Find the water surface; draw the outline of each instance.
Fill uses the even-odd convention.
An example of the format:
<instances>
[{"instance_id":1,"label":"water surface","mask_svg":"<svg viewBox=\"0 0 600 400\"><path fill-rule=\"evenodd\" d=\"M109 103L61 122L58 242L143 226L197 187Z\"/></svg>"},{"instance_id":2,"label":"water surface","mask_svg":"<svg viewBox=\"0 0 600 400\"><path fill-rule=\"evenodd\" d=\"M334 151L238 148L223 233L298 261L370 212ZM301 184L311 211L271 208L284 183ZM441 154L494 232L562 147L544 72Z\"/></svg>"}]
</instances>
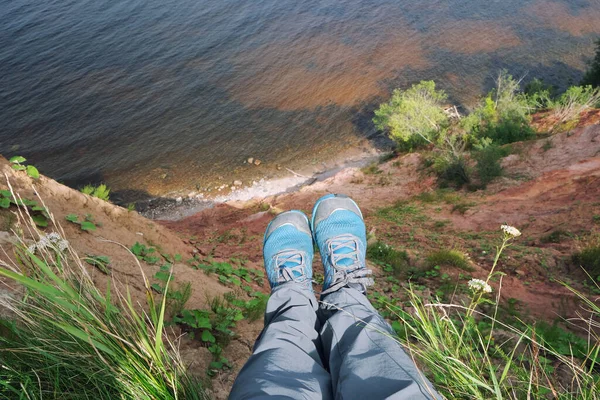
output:
<instances>
[{"instance_id":1,"label":"water surface","mask_svg":"<svg viewBox=\"0 0 600 400\"><path fill-rule=\"evenodd\" d=\"M121 0L0 0L0 154L23 154L44 173L71 184L106 181L114 189L131 189L157 196L178 189L205 189L218 177L259 175L271 170L275 164L294 165L325 160L342 149L373 133L370 111L396 87L403 87L423 79L435 79L457 104L467 106L488 89L499 68L508 68L514 75L540 76L561 87L579 80L593 51L593 41L600 33L600 2L596 0L561 1L395 0L304 0L218 0ZM250 167L243 162L249 157L262 159L261 167Z\"/></svg>"}]
</instances>

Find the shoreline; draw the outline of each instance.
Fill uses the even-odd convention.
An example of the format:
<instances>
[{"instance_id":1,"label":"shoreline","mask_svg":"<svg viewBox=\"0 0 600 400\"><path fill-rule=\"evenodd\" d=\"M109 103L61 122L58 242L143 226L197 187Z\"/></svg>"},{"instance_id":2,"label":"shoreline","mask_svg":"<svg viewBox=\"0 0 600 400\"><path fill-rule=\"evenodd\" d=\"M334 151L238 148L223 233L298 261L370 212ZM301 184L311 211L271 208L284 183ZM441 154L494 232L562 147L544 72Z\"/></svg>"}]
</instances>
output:
<instances>
[{"instance_id":1,"label":"shoreline","mask_svg":"<svg viewBox=\"0 0 600 400\"><path fill-rule=\"evenodd\" d=\"M348 168L360 168L378 160L389 151L380 150L370 145L359 148L354 148L344 151L328 163L322 162L322 168L315 170L314 166L307 165L297 171L285 168L285 174L281 176L260 178L245 186L232 184L220 186L217 192L205 193L190 192L186 195L180 192L175 192L163 197L154 198L136 203L136 208L139 214L152 220L178 221L217 205L232 202L244 202L254 200L260 200L271 196L298 191L302 188L324 180Z\"/></svg>"}]
</instances>

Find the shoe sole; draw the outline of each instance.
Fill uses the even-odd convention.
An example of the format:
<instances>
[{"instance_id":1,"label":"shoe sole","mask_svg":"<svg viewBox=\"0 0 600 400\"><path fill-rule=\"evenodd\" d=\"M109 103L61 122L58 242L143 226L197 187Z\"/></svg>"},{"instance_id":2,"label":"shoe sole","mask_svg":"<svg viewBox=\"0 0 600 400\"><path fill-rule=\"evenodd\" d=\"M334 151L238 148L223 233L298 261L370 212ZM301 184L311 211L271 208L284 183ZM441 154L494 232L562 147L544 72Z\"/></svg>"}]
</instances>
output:
<instances>
[{"instance_id":1,"label":"shoe sole","mask_svg":"<svg viewBox=\"0 0 600 400\"><path fill-rule=\"evenodd\" d=\"M265 244L267 239L266 235L269 230L270 226L276 221L279 216L289 213L294 213L302 215L303 216L310 230L310 226L308 218L305 213L299 210L290 210L279 214L274 218L270 221L265 230L265 232L263 236L263 248Z\"/></svg>"}]
</instances>

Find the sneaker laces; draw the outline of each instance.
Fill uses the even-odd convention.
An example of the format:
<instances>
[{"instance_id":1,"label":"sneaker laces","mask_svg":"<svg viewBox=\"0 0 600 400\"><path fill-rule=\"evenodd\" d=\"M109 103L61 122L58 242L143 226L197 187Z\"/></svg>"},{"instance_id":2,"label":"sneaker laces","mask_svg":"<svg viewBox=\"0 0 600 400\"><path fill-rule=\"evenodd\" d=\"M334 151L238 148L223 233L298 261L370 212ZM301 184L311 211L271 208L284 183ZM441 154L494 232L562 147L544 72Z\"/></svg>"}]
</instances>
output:
<instances>
[{"instance_id":1,"label":"sneaker laces","mask_svg":"<svg viewBox=\"0 0 600 400\"><path fill-rule=\"evenodd\" d=\"M349 234L343 234L330 239L326 243L331 264L334 269L334 274L331 286L320 294L323 295L334 292L345 286L358 286L364 291L375 282L371 277L372 271L367 269L362 258L359 253L359 240L356 236Z\"/></svg>"},{"instance_id":2,"label":"sneaker laces","mask_svg":"<svg viewBox=\"0 0 600 400\"><path fill-rule=\"evenodd\" d=\"M278 271L277 283L280 284L292 281L302 284L306 286L310 286L310 281L306 276L306 271L305 267L306 263L306 255L304 252L300 252L296 250L285 250L278 253L274 256L274 262Z\"/></svg>"}]
</instances>

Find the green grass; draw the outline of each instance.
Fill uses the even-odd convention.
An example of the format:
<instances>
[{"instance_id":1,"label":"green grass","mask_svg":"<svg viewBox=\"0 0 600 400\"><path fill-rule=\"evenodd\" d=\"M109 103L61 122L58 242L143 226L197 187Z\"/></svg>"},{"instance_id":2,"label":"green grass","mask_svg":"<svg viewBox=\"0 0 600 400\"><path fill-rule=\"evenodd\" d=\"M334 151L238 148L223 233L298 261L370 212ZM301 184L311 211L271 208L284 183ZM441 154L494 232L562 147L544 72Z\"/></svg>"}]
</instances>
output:
<instances>
[{"instance_id":1,"label":"green grass","mask_svg":"<svg viewBox=\"0 0 600 400\"><path fill-rule=\"evenodd\" d=\"M0 339L0 398L43 399L200 399L205 397L201 388L187 373L177 351L177 345L170 340L164 327L166 303L163 296L156 301L144 276L140 278L146 285L147 298L146 311L141 310L128 291L123 293L110 287L99 290L76 254L69 248L62 250L52 247L36 250L36 256L22 247L16 249L18 264L2 262L0 275L23 288L15 297L2 297L0 301L5 309L12 311L13 318L3 317L0 321L2 335Z\"/></svg>"},{"instance_id":2,"label":"green grass","mask_svg":"<svg viewBox=\"0 0 600 400\"><path fill-rule=\"evenodd\" d=\"M405 300L375 292L369 296L373 304L391 323L397 334L396 340L403 345L409 355L423 369L423 373L432 381L437 391L449 399L600 399L600 376L597 372L600 349L600 342L597 329L600 325L600 308L596 301L570 288L588 312L581 321L571 321L582 328L587 340L583 339L557 325L542 324L530 325L520 319L515 309L515 299L509 299L509 312L505 313L496 300L501 298L496 286L490 294L480 290L458 289L458 293L470 293L465 297L455 298L446 304L424 294L427 288L422 286L411 286L404 292ZM495 282L500 276L498 261L502 252L513 243L514 239L505 234L502 243L497 249L492 268L484 282Z\"/></svg>"},{"instance_id":3,"label":"green grass","mask_svg":"<svg viewBox=\"0 0 600 400\"><path fill-rule=\"evenodd\" d=\"M408 256L406 252L397 250L390 246L378 240L377 242L367 247L367 257L369 260L377 263L388 269L396 274L400 274L407 271L410 265Z\"/></svg>"},{"instance_id":4,"label":"green grass","mask_svg":"<svg viewBox=\"0 0 600 400\"><path fill-rule=\"evenodd\" d=\"M400 224L412 221L417 222L424 222L429 218L422 214L422 209L417 204L401 200L397 202L392 206L383 208L377 210L376 215L388 221Z\"/></svg>"},{"instance_id":5,"label":"green grass","mask_svg":"<svg viewBox=\"0 0 600 400\"><path fill-rule=\"evenodd\" d=\"M579 266L585 270L590 276L593 280L600 281L600 245L591 245L572 255L572 260L575 265Z\"/></svg>"},{"instance_id":6,"label":"green grass","mask_svg":"<svg viewBox=\"0 0 600 400\"><path fill-rule=\"evenodd\" d=\"M456 250L448 249L444 249L434 252L427 256L426 261L427 267L432 268L436 266L447 266L456 267L469 272L473 271L473 268L472 268L462 252Z\"/></svg>"}]
</instances>

